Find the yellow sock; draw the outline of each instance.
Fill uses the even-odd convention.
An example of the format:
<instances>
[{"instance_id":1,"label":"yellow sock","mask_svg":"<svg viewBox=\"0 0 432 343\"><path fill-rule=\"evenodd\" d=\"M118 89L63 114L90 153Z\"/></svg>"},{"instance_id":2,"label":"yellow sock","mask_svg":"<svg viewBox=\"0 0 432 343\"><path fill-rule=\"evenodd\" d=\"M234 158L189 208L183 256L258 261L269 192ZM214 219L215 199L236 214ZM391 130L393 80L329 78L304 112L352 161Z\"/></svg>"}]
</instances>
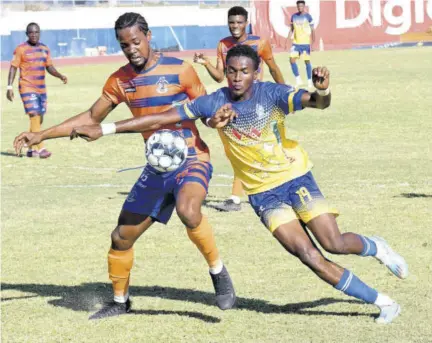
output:
<instances>
[{"instance_id":1,"label":"yellow sock","mask_svg":"<svg viewBox=\"0 0 432 343\"><path fill-rule=\"evenodd\" d=\"M41 118L38 114L37 116L34 116L30 117L30 132L40 132L41 130ZM43 143L40 143L40 144L29 147L33 150L37 150L38 151L43 148Z\"/></svg>"},{"instance_id":2,"label":"yellow sock","mask_svg":"<svg viewBox=\"0 0 432 343\"><path fill-rule=\"evenodd\" d=\"M243 187L240 179L236 177L234 177L234 179L232 187L232 195L237 197L241 197L243 194Z\"/></svg>"},{"instance_id":3,"label":"yellow sock","mask_svg":"<svg viewBox=\"0 0 432 343\"><path fill-rule=\"evenodd\" d=\"M126 302L128 296L128 292L130 276L130 271L132 267L134 255L133 248L123 251L115 250L111 248L108 254L108 265L109 277L113 284L114 300L118 302Z\"/></svg>"},{"instance_id":4,"label":"yellow sock","mask_svg":"<svg viewBox=\"0 0 432 343\"><path fill-rule=\"evenodd\" d=\"M187 232L190 239L198 248L206 260L210 268L217 268L223 264L220 259L218 250L216 246L215 238L211 227L206 218L203 214L202 220L198 227L193 229L187 228Z\"/></svg>"}]
</instances>

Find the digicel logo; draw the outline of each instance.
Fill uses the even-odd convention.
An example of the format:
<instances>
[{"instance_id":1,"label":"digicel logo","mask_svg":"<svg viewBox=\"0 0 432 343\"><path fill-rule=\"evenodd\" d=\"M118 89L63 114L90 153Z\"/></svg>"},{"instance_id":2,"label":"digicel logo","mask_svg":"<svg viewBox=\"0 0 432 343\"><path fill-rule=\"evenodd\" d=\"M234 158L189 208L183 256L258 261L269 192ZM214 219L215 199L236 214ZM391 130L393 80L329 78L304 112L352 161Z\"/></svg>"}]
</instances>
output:
<instances>
[{"instance_id":1,"label":"digicel logo","mask_svg":"<svg viewBox=\"0 0 432 343\"><path fill-rule=\"evenodd\" d=\"M385 27L385 33L392 35L399 35L408 32L412 24L412 10L414 10L414 22L423 24L425 20L432 20L432 0L390 0L386 1L380 0L335 0L336 14L336 28L355 28L359 27L368 21L375 27ZM284 8L289 7L291 16L296 10L296 0L269 0L269 14L270 20L276 32L281 36L286 37L289 31L289 27L285 23L285 17ZM307 0L306 2L309 14L313 17L316 29L320 21L320 12L321 0ZM354 13L356 14L347 17L346 12L346 8L349 3L357 3L356 8L360 10ZM398 12L394 10L398 8ZM324 1L328 3L331 1Z\"/></svg>"}]
</instances>

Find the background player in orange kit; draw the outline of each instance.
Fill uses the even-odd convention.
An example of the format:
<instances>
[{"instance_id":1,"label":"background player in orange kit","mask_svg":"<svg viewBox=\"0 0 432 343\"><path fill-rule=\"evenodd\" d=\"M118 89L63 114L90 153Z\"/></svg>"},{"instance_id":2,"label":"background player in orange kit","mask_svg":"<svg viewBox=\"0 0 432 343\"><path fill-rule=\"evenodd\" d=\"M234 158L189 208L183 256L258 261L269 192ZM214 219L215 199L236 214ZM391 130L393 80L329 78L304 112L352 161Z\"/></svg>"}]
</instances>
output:
<instances>
[{"instance_id":1,"label":"background player in orange kit","mask_svg":"<svg viewBox=\"0 0 432 343\"><path fill-rule=\"evenodd\" d=\"M39 132L43 121L43 117L46 113L47 105L47 98L45 80L45 69L52 75L60 79L66 84L68 79L56 70L53 65L49 48L44 44L39 42L40 36L40 28L38 24L34 23L29 23L26 29L27 41L21 44L15 49L9 72L7 91L7 99L12 102L14 98L13 85L17 69L20 68L19 88L19 92L24 105L25 111L29 116L30 120L30 132ZM42 143L30 147L27 153L27 157L34 157L47 158L51 156L50 152L44 148Z\"/></svg>"},{"instance_id":2,"label":"background player in orange kit","mask_svg":"<svg viewBox=\"0 0 432 343\"><path fill-rule=\"evenodd\" d=\"M204 65L212 78L216 81L220 83L224 80L226 65L226 60L227 52L233 47L239 45L246 45L250 46L257 52L260 59L259 72L259 80L263 81L263 61L266 63L275 82L281 84L286 84L280 70L274 59L270 43L266 40L258 36L249 34L246 31L248 24L248 13L244 7L236 6L228 10L228 25L231 35L220 40L217 49L217 61L216 66L212 65L209 58L200 53L195 53L194 58L194 62ZM243 194L243 187L238 177L234 174L234 179L232 187L232 196L221 204L212 206L221 211L237 211L241 210L241 197Z\"/></svg>"},{"instance_id":3,"label":"background player in orange kit","mask_svg":"<svg viewBox=\"0 0 432 343\"><path fill-rule=\"evenodd\" d=\"M132 310L129 295L130 270L133 264L133 244L155 221L167 224L175 207L178 215L187 229L188 236L201 252L209 265L211 278L216 292L216 303L220 309L229 309L234 305L236 297L230 277L220 258L211 227L206 218L201 212L201 206L207 194L207 189L212 173L208 148L201 138L193 121L186 121L162 127L180 132L189 144L188 160L182 166L173 172L161 173L147 165L125 201L116 226L111 235L111 248L108 254L108 266L109 276L113 283L114 300L89 318L96 319L124 314ZM111 75L104 86L102 94L89 110L75 116L58 125L37 133L23 133L15 139L15 144L37 144L43 140L69 136L75 126L101 123L118 104L125 102L135 118L168 110L205 94L205 90L192 66L182 60L155 53L150 46L151 32L145 19L139 13L125 13L116 20L115 27L116 37L129 63ZM148 138L152 133L145 133L144 139Z\"/></svg>"}]
</instances>

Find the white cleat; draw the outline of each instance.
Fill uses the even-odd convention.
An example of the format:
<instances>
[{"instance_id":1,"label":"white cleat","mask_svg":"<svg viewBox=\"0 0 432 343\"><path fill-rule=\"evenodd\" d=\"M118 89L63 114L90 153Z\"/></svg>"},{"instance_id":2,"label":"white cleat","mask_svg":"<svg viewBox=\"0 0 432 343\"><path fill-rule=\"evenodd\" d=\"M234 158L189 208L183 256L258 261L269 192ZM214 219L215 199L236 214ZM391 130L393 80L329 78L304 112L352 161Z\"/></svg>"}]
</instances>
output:
<instances>
[{"instance_id":1,"label":"white cleat","mask_svg":"<svg viewBox=\"0 0 432 343\"><path fill-rule=\"evenodd\" d=\"M314 88L314 87L313 83L311 79L308 79L308 88L310 89Z\"/></svg>"},{"instance_id":2,"label":"white cleat","mask_svg":"<svg viewBox=\"0 0 432 343\"><path fill-rule=\"evenodd\" d=\"M392 304L380 307L380 314L375 320L376 323L381 324L388 324L392 322L401 312L401 308L399 304L395 302L392 303Z\"/></svg>"},{"instance_id":3,"label":"white cleat","mask_svg":"<svg viewBox=\"0 0 432 343\"><path fill-rule=\"evenodd\" d=\"M393 274L401 279L407 278L409 273L408 270L408 266L404 258L392 250L387 242L383 238L374 236L369 238L374 241L377 247L377 253L375 257L377 259L387 267Z\"/></svg>"},{"instance_id":4,"label":"white cleat","mask_svg":"<svg viewBox=\"0 0 432 343\"><path fill-rule=\"evenodd\" d=\"M300 76L296 77L296 86L298 87L302 85L303 83L303 82Z\"/></svg>"}]
</instances>

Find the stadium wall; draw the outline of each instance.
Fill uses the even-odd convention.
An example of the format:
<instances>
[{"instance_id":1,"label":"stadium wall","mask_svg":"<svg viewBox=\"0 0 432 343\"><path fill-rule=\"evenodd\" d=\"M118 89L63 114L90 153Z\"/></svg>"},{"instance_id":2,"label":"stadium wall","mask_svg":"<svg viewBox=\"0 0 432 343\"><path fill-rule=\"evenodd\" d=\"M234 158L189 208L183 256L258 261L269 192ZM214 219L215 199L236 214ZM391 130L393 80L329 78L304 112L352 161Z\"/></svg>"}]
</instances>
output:
<instances>
[{"instance_id":1,"label":"stadium wall","mask_svg":"<svg viewBox=\"0 0 432 343\"><path fill-rule=\"evenodd\" d=\"M103 53L110 54L121 54L113 29L115 20L122 14L126 12L139 12L146 18L153 33L152 43L153 47L163 51L171 51L203 49L214 49L221 38L229 35L227 24L227 8L203 9L192 6L168 6L170 7L94 8L80 8L64 10L33 12L21 12L15 11L3 12L0 24L1 50L1 61L9 61L16 46L26 40L25 31L26 25L31 22L37 22L41 27L41 41L50 47L53 57L74 56L83 56L89 53L89 48L104 47Z\"/></svg>"},{"instance_id":2,"label":"stadium wall","mask_svg":"<svg viewBox=\"0 0 432 343\"><path fill-rule=\"evenodd\" d=\"M315 22L316 38L313 49L318 50L375 47L383 47L403 45L412 42L421 43L432 43L432 0L336 0L332 1L318 0L306 0L307 7ZM296 0L271 0L265 1L253 0L254 15L252 19L252 29L255 34L268 38L274 47L284 47L289 30L290 18L296 11Z\"/></svg>"}]
</instances>

